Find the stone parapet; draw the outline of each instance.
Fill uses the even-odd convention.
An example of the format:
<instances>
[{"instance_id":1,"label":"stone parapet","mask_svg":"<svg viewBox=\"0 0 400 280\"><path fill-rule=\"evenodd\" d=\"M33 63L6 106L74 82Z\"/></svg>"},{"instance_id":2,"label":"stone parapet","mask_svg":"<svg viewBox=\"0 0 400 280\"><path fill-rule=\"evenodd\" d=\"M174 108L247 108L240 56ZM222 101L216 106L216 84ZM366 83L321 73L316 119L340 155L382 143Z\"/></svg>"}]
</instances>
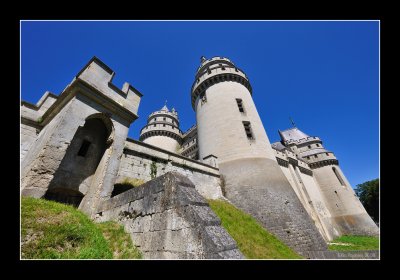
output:
<instances>
[{"instance_id":1,"label":"stone parapet","mask_svg":"<svg viewBox=\"0 0 400 280\"><path fill-rule=\"evenodd\" d=\"M139 247L145 258L154 259L239 259L244 258L233 239L221 226L221 221L211 209L205 199L197 192L193 183L181 174L171 172L146 183L139 187L133 188L106 201L97 210L96 221L100 222L112 220L117 221L122 224L130 235L135 245Z\"/></svg>"}]
</instances>

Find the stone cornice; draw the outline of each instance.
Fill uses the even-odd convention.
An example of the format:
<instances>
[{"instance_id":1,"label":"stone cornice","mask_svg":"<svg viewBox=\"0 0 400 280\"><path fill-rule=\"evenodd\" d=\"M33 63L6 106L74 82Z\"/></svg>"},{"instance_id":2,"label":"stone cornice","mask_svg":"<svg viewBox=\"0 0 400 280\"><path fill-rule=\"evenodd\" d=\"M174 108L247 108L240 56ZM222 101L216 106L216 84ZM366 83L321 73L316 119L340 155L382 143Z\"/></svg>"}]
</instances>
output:
<instances>
[{"instance_id":1,"label":"stone cornice","mask_svg":"<svg viewBox=\"0 0 400 280\"><path fill-rule=\"evenodd\" d=\"M276 157L276 159L279 165L284 167L288 167L289 161L286 161L278 157Z\"/></svg>"},{"instance_id":2,"label":"stone cornice","mask_svg":"<svg viewBox=\"0 0 400 280\"><path fill-rule=\"evenodd\" d=\"M169 155L172 155L179 158L198 164L215 170L219 171L219 168L217 168L199 161L188 158L182 155L171 152L167 150L162 149L146 143L132 139L133 138L127 138L126 140L135 144L139 145L158 151L162 152ZM131 149L125 148L123 149L125 150L129 150Z\"/></svg>"},{"instance_id":3,"label":"stone cornice","mask_svg":"<svg viewBox=\"0 0 400 280\"><path fill-rule=\"evenodd\" d=\"M309 163L310 168L313 169L314 169L329 165L339 165L339 161L336 159L330 159L328 160L324 160L312 163Z\"/></svg>"},{"instance_id":4,"label":"stone cornice","mask_svg":"<svg viewBox=\"0 0 400 280\"><path fill-rule=\"evenodd\" d=\"M313 172L312 171L301 166L298 166L298 167L300 171L301 172L307 175L312 176L313 176Z\"/></svg>"},{"instance_id":5,"label":"stone cornice","mask_svg":"<svg viewBox=\"0 0 400 280\"><path fill-rule=\"evenodd\" d=\"M181 136L177 134L170 131L164 130L155 129L141 134L139 140L142 141L150 137L155 136L162 136L169 137L175 140L180 144L181 144L182 140Z\"/></svg>"},{"instance_id":6,"label":"stone cornice","mask_svg":"<svg viewBox=\"0 0 400 280\"><path fill-rule=\"evenodd\" d=\"M182 134L182 131L178 128L180 127L169 122L163 121L154 121L156 122L149 123L144 126L140 131L140 134L143 132L141 131L147 127L152 128L154 128L154 124L165 124L170 126L173 127L177 128L180 133ZM161 130L163 129L157 128L153 129L156 130Z\"/></svg>"},{"instance_id":7,"label":"stone cornice","mask_svg":"<svg viewBox=\"0 0 400 280\"><path fill-rule=\"evenodd\" d=\"M227 71L226 73L221 73L215 74L213 75L196 85L196 80L194 83L192 87L191 100L193 110L195 107L195 102L197 98L203 94L204 94L205 90L207 89L211 86L218 83L228 81L238 82L244 86L249 90L250 94L252 94L252 88L247 78L243 77L244 73L242 73L242 75ZM225 66L225 68L230 68L227 66Z\"/></svg>"}]
</instances>

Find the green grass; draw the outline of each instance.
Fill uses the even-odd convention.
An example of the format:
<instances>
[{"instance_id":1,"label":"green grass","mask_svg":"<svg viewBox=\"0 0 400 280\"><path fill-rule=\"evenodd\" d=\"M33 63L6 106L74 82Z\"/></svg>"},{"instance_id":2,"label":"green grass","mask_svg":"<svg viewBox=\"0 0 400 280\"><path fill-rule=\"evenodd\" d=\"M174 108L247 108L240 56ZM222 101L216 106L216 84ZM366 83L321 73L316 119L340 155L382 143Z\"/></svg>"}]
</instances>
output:
<instances>
[{"instance_id":1,"label":"green grass","mask_svg":"<svg viewBox=\"0 0 400 280\"><path fill-rule=\"evenodd\" d=\"M21 202L21 259L112 259L115 254L113 243L104 236L116 236L122 238L121 228L116 228L114 233L111 225L98 225L94 223L83 213L71 206L51 201L26 197L22 197ZM118 252L117 256L128 256L132 250L128 248L124 251L117 248ZM121 244L127 244L125 239L130 237L126 235L121 242ZM105 231L105 235L101 230Z\"/></svg>"},{"instance_id":2,"label":"green grass","mask_svg":"<svg viewBox=\"0 0 400 280\"><path fill-rule=\"evenodd\" d=\"M329 250L340 251L364 250L379 250L379 239L378 237L366 236L342 236L340 237L335 239L328 243L343 243L343 245L337 244L329 244Z\"/></svg>"},{"instance_id":3,"label":"green grass","mask_svg":"<svg viewBox=\"0 0 400 280\"><path fill-rule=\"evenodd\" d=\"M241 251L247 259L298 259L302 257L295 252L276 237L268 232L252 217L227 202L220 200L208 200L211 208L220 218L223 226L237 243L240 251Z\"/></svg>"},{"instance_id":4,"label":"green grass","mask_svg":"<svg viewBox=\"0 0 400 280\"><path fill-rule=\"evenodd\" d=\"M103 234L107 241L113 253L113 259L141 259L142 257L141 253L133 244L130 237L124 230L123 226L122 226L115 222L111 221L97 224L98 227L102 230Z\"/></svg>"}]
</instances>

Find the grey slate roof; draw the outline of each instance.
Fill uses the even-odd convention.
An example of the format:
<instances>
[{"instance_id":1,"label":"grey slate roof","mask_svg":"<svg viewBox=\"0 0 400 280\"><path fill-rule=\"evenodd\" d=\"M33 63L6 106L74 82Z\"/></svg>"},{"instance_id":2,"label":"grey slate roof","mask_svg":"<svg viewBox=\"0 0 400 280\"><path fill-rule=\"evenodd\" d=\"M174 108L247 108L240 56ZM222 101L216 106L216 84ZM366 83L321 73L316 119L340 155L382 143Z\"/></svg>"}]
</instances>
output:
<instances>
[{"instance_id":1,"label":"grey slate roof","mask_svg":"<svg viewBox=\"0 0 400 280\"><path fill-rule=\"evenodd\" d=\"M279 141L277 142L275 142L271 144L271 147L277 150L281 151L287 148Z\"/></svg>"},{"instance_id":2,"label":"grey slate roof","mask_svg":"<svg viewBox=\"0 0 400 280\"><path fill-rule=\"evenodd\" d=\"M279 129L279 133L281 138L283 142L290 140L295 140L295 141L309 137L311 137L310 136L301 131L296 127L294 127L289 129L281 131Z\"/></svg>"}]
</instances>

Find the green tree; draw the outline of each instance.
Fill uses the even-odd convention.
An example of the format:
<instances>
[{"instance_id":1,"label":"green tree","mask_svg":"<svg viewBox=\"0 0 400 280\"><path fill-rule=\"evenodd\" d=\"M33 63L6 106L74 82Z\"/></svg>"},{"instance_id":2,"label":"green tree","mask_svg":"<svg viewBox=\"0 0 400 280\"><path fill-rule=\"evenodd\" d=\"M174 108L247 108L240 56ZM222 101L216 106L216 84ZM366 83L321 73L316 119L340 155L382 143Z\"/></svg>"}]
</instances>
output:
<instances>
[{"instance_id":1,"label":"green tree","mask_svg":"<svg viewBox=\"0 0 400 280\"><path fill-rule=\"evenodd\" d=\"M368 181L361 184L358 184L356 189L355 190L355 191L361 202L365 208L368 213L375 222L379 223L379 179L375 179L375 180Z\"/></svg>"}]
</instances>

